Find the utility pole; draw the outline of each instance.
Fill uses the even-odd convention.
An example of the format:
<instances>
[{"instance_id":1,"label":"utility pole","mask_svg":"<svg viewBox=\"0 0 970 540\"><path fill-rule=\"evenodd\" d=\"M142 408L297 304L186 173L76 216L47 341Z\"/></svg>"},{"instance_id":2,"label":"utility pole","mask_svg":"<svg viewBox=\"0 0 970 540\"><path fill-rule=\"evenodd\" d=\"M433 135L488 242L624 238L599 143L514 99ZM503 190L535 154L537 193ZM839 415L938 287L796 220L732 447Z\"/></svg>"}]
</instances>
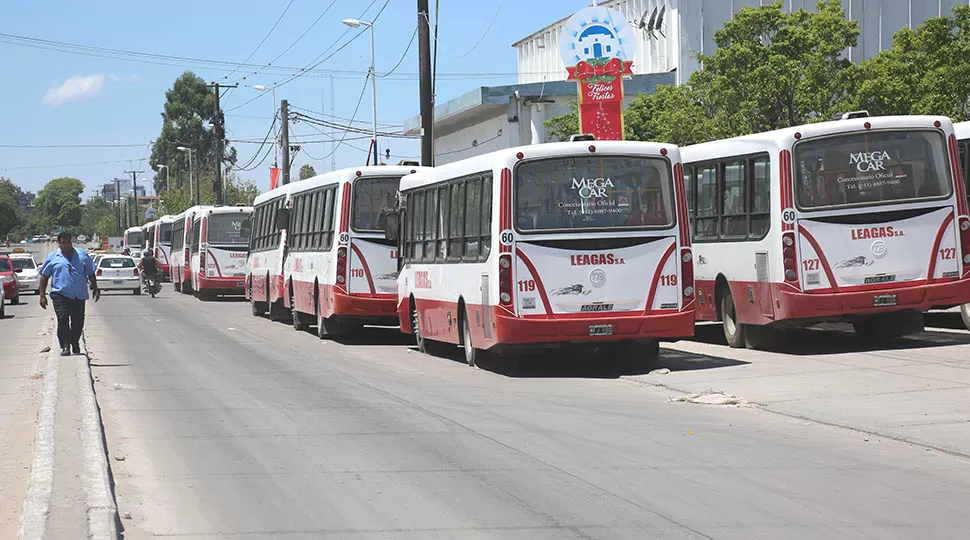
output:
<instances>
[{"instance_id":1,"label":"utility pole","mask_svg":"<svg viewBox=\"0 0 970 540\"><path fill-rule=\"evenodd\" d=\"M429 15L429 0L417 0L419 77L420 95L421 153L421 166L434 166L433 143L434 115L434 102L432 87Z\"/></svg>"},{"instance_id":2,"label":"utility pole","mask_svg":"<svg viewBox=\"0 0 970 540\"><path fill-rule=\"evenodd\" d=\"M114 181L116 186L115 195L115 204L116 222L119 236L121 235L122 229L120 198L120 179L115 179Z\"/></svg>"},{"instance_id":3,"label":"utility pole","mask_svg":"<svg viewBox=\"0 0 970 540\"><path fill-rule=\"evenodd\" d=\"M139 171L132 170L124 172L127 174L131 174L132 176L133 193L134 201L134 219L130 219L129 223L133 224L138 222L139 218L138 214L139 210L137 188L137 175L142 173L145 171Z\"/></svg>"},{"instance_id":4,"label":"utility pole","mask_svg":"<svg viewBox=\"0 0 970 540\"><path fill-rule=\"evenodd\" d=\"M238 88L238 84L228 85L217 83L212 83L206 86L214 88L215 92L215 112L213 120L213 131L216 141L216 177L213 187L216 205L221 206L226 204L225 196L226 192L224 184L222 166L225 153L225 135L224 116L220 107L221 88Z\"/></svg>"},{"instance_id":5,"label":"utility pole","mask_svg":"<svg viewBox=\"0 0 970 540\"><path fill-rule=\"evenodd\" d=\"M280 101L281 113L281 130L280 135L281 139L282 159L282 178L281 182L284 186L290 182L290 153L288 123L288 101L284 99Z\"/></svg>"}]
</instances>

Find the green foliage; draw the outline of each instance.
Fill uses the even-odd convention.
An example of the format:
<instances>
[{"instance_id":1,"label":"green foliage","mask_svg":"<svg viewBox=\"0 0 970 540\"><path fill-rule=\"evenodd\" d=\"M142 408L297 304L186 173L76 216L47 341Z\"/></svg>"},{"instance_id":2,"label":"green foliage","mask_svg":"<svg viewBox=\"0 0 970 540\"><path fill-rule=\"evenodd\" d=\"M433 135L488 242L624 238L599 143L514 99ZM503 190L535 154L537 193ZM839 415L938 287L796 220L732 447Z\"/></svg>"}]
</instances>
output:
<instances>
[{"instance_id":1,"label":"green foliage","mask_svg":"<svg viewBox=\"0 0 970 540\"><path fill-rule=\"evenodd\" d=\"M85 204L82 211L82 217L80 223L79 232L91 237L95 235L102 236L111 236L116 230L116 215L114 205L110 202L101 197L95 197L88 200Z\"/></svg>"},{"instance_id":2,"label":"green foliage","mask_svg":"<svg viewBox=\"0 0 970 540\"><path fill-rule=\"evenodd\" d=\"M578 134L579 130L578 115L578 104L576 100L571 100L567 102L568 111L560 115L551 117L542 123L546 129L548 141L568 141L571 135Z\"/></svg>"},{"instance_id":3,"label":"green foliage","mask_svg":"<svg viewBox=\"0 0 970 540\"><path fill-rule=\"evenodd\" d=\"M905 28L897 32L893 39L893 47L862 63L860 67L862 81L859 86L855 102L857 108L869 110L873 115L907 114L923 114L946 115L957 121L970 120L970 24L970 6L960 5L954 8L951 16L929 19L915 30Z\"/></svg>"},{"instance_id":4,"label":"green foliage","mask_svg":"<svg viewBox=\"0 0 970 540\"><path fill-rule=\"evenodd\" d=\"M259 189L253 181L247 180L240 180L230 173L224 179L226 183L226 205L242 204L251 205L256 196L260 193ZM164 190L159 193L166 214L179 214L192 206L192 197L187 183L181 186L173 184L171 190ZM215 198L211 188L214 179L211 175L200 179L200 205L215 205Z\"/></svg>"},{"instance_id":5,"label":"green foliage","mask_svg":"<svg viewBox=\"0 0 970 540\"><path fill-rule=\"evenodd\" d=\"M19 227L23 225L23 217L19 205L20 188L9 179L0 177L0 239L5 239L7 235Z\"/></svg>"},{"instance_id":6,"label":"green foliage","mask_svg":"<svg viewBox=\"0 0 970 540\"><path fill-rule=\"evenodd\" d=\"M39 193L35 202L35 212L28 223L28 227L40 227L42 231L48 232L57 227L73 229L80 225L82 214L80 194L84 191L84 184L79 179L68 177L63 177L49 181Z\"/></svg>"},{"instance_id":7,"label":"green foliage","mask_svg":"<svg viewBox=\"0 0 970 540\"><path fill-rule=\"evenodd\" d=\"M186 71L176 79L171 89L166 92L166 100L161 114L163 122L160 134L152 148L149 165L156 171L154 184L156 193L160 193L166 189L167 178L174 188L176 183L188 184L189 175L189 153L176 150L180 146L192 149L193 169L197 176L215 175L215 162L216 139L211 126L215 118L215 92L206 86L204 80L190 71ZM232 166L238 160L235 148L227 147L224 162ZM169 171L164 171L159 165L168 165ZM211 194L212 185L211 181L208 186Z\"/></svg>"},{"instance_id":8,"label":"green foliage","mask_svg":"<svg viewBox=\"0 0 970 540\"><path fill-rule=\"evenodd\" d=\"M305 180L312 177L317 175L316 171L312 166L308 164L304 164L299 171L299 180Z\"/></svg>"}]
</instances>

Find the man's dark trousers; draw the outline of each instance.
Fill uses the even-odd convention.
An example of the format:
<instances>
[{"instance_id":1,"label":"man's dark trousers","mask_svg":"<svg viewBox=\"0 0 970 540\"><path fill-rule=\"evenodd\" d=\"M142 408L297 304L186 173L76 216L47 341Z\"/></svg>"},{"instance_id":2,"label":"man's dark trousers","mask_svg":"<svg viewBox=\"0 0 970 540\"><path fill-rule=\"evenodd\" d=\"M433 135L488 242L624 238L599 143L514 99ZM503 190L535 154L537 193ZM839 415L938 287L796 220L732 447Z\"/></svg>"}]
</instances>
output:
<instances>
[{"instance_id":1,"label":"man's dark trousers","mask_svg":"<svg viewBox=\"0 0 970 540\"><path fill-rule=\"evenodd\" d=\"M57 320L57 334L60 346L62 349L66 347L79 347L80 337L83 329L85 312L85 301L68 298L59 294L54 293L50 294Z\"/></svg>"}]
</instances>

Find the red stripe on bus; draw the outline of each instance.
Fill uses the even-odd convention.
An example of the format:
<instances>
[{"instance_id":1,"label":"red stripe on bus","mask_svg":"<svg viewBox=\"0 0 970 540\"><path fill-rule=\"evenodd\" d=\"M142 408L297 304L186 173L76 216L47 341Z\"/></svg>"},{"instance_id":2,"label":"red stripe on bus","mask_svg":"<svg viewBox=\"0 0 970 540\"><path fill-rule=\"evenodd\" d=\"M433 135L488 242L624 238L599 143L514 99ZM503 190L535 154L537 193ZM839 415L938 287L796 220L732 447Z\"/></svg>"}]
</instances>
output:
<instances>
[{"instance_id":1,"label":"red stripe on bus","mask_svg":"<svg viewBox=\"0 0 970 540\"><path fill-rule=\"evenodd\" d=\"M951 167L957 201L958 214L963 216L968 214L967 197L965 189L963 174L959 156L959 149L957 139L952 133L949 138L949 144Z\"/></svg>"},{"instance_id":2,"label":"red stripe on bus","mask_svg":"<svg viewBox=\"0 0 970 540\"><path fill-rule=\"evenodd\" d=\"M223 277L223 274L217 260L213 255L211 251L207 253L207 264L210 258L215 265L220 278ZM205 269L200 269L200 273L205 273Z\"/></svg>"},{"instance_id":3,"label":"red stripe on bus","mask_svg":"<svg viewBox=\"0 0 970 540\"><path fill-rule=\"evenodd\" d=\"M356 244L351 243L351 248L360 260L363 267L370 291L370 294L376 294L376 290L371 272L368 265L366 260L362 252Z\"/></svg>"},{"instance_id":4,"label":"red stripe on bus","mask_svg":"<svg viewBox=\"0 0 970 540\"><path fill-rule=\"evenodd\" d=\"M827 259L822 251L818 242L805 228L800 225L799 230L800 234L811 244L829 281L832 291L839 291L839 287L837 283L832 269Z\"/></svg>"},{"instance_id":5,"label":"red stripe on bus","mask_svg":"<svg viewBox=\"0 0 970 540\"><path fill-rule=\"evenodd\" d=\"M531 261L524 252L517 248L516 253L518 257L526 266L530 272L536 283L537 288L547 314L551 318L555 318L544 286L537 270Z\"/></svg>"},{"instance_id":6,"label":"red stripe on bus","mask_svg":"<svg viewBox=\"0 0 970 540\"><path fill-rule=\"evenodd\" d=\"M341 207L340 227L339 232L347 232L349 227L350 212L351 185L349 182L344 184L343 189Z\"/></svg>"},{"instance_id":7,"label":"red stripe on bus","mask_svg":"<svg viewBox=\"0 0 970 540\"><path fill-rule=\"evenodd\" d=\"M676 242L669 246L661 258L658 264L651 284L643 313L645 315L649 314L653 311L652 307L656 294L660 279L664 271L665 265L675 250Z\"/></svg>"},{"instance_id":8,"label":"red stripe on bus","mask_svg":"<svg viewBox=\"0 0 970 540\"><path fill-rule=\"evenodd\" d=\"M933 283L940 246L947 229L953 221L954 217L952 212L946 216L937 232L931 253L927 276L927 283Z\"/></svg>"},{"instance_id":9,"label":"red stripe on bus","mask_svg":"<svg viewBox=\"0 0 970 540\"><path fill-rule=\"evenodd\" d=\"M508 168L504 168L501 173L500 179L499 202L499 218L500 232L510 229L512 225L511 194L511 170ZM500 253L511 253L511 246L503 245L500 242Z\"/></svg>"},{"instance_id":10,"label":"red stripe on bus","mask_svg":"<svg viewBox=\"0 0 970 540\"><path fill-rule=\"evenodd\" d=\"M922 279L920 280L905 282L890 282L878 284L871 284L843 287L836 289L830 287L815 289L811 289L804 292L811 294L830 293L845 293L864 292L882 290L893 290L904 289L928 285L927 280Z\"/></svg>"},{"instance_id":11,"label":"red stripe on bus","mask_svg":"<svg viewBox=\"0 0 970 540\"><path fill-rule=\"evenodd\" d=\"M791 208L793 199L791 172L791 153L787 150L782 150L779 157L780 180L781 193L780 196L782 213L787 209ZM789 231L794 230L794 224L782 222L782 231Z\"/></svg>"},{"instance_id":12,"label":"red stripe on bus","mask_svg":"<svg viewBox=\"0 0 970 540\"><path fill-rule=\"evenodd\" d=\"M680 242L682 247L690 247L690 242L689 219L687 212L686 191L685 192L683 165L677 162L674 169L675 179L675 194L680 233Z\"/></svg>"}]
</instances>

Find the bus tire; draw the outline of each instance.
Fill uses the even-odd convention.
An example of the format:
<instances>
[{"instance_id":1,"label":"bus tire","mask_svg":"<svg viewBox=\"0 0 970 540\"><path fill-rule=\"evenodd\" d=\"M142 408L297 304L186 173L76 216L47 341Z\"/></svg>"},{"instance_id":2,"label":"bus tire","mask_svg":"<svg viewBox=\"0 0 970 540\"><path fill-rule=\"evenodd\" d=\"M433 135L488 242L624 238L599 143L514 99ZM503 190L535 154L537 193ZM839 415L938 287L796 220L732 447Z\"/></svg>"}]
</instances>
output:
<instances>
[{"instance_id":1,"label":"bus tire","mask_svg":"<svg viewBox=\"0 0 970 540\"><path fill-rule=\"evenodd\" d=\"M721 298L721 302L722 324L724 336L728 344L732 348L741 348L745 347L745 325L738 323L733 297L729 289L726 289Z\"/></svg>"},{"instance_id":2,"label":"bus tire","mask_svg":"<svg viewBox=\"0 0 970 540\"><path fill-rule=\"evenodd\" d=\"M970 303L961 305L961 316L964 324L967 329L970 329Z\"/></svg>"},{"instance_id":3,"label":"bus tire","mask_svg":"<svg viewBox=\"0 0 970 540\"><path fill-rule=\"evenodd\" d=\"M253 293L252 282L250 279L249 288L249 294L252 312L253 316L260 317L266 313L267 307L266 303L262 302L256 301Z\"/></svg>"},{"instance_id":4,"label":"bus tire","mask_svg":"<svg viewBox=\"0 0 970 540\"><path fill-rule=\"evenodd\" d=\"M136 295L141 295L141 291L142 292L140 287L133 289L133 294Z\"/></svg>"},{"instance_id":5,"label":"bus tire","mask_svg":"<svg viewBox=\"0 0 970 540\"><path fill-rule=\"evenodd\" d=\"M173 287L175 291L181 293L181 282L176 280L173 284Z\"/></svg>"},{"instance_id":6,"label":"bus tire","mask_svg":"<svg viewBox=\"0 0 970 540\"><path fill-rule=\"evenodd\" d=\"M304 331L309 328L310 324L305 315L297 310L294 297L291 291L290 298L292 323L295 330L300 331Z\"/></svg>"},{"instance_id":7,"label":"bus tire","mask_svg":"<svg viewBox=\"0 0 970 540\"><path fill-rule=\"evenodd\" d=\"M466 308L462 306L461 316L462 328L462 346L466 363L471 367L477 367L480 363L488 361L489 352L482 349L475 348L472 343L470 325Z\"/></svg>"}]
</instances>

